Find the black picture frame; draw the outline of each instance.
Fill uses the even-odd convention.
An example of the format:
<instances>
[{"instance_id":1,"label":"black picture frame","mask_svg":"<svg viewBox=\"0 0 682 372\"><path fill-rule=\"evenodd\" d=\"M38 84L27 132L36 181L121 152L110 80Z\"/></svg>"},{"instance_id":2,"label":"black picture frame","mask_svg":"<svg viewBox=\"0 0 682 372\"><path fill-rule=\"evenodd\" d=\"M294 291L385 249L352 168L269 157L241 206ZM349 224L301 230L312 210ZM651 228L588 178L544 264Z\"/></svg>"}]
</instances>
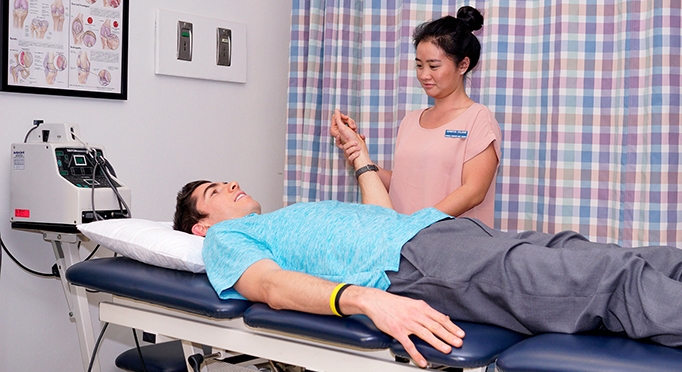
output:
<instances>
[{"instance_id":1,"label":"black picture frame","mask_svg":"<svg viewBox=\"0 0 682 372\"><path fill-rule=\"evenodd\" d=\"M2 4L2 16L0 20L0 68L0 91L22 93L127 100L129 5L127 0L4 0ZM64 20L59 24L60 2Z\"/></svg>"}]
</instances>

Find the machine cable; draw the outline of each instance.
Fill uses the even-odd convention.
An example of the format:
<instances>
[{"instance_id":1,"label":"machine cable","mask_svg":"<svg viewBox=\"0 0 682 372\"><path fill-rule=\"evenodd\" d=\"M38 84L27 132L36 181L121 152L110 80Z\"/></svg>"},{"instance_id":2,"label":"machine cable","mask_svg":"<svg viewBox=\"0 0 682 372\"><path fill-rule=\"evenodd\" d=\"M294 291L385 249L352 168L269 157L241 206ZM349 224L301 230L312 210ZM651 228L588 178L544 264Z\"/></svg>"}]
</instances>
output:
<instances>
[{"instance_id":1,"label":"machine cable","mask_svg":"<svg viewBox=\"0 0 682 372\"><path fill-rule=\"evenodd\" d=\"M24 143L27 143L28 139L30 134L42 124L43 124L44 121L42 120L34 120L33 122L34 126L29 130L25 136Z\"/></svg>"},{"instance_id":2,"label":"machine cable","mask_svg":"<svg viewBox=\"0 0 682 372\"><path fill-rule=\"evenodd\" d=\"M33 270L24 265L13 256L4 243L0 233L0 245L5 252L10 258L14 263L24 270L32 274L42 277L52 277L59 278L58 272L54 265L51 273L44 273ZM93 250L83 261L87 261L91 259L99 249L100 245L98 243ZM0 253L0 272L2 267L2 256ZM79 240L78 244L78 248L80 248L81 243Z\"/></svg>"},{"instance_id":3,"label":"machine cable","mask_svg":"<svg viewBox=\"0 0 682 372\"><path fill-rule=\"evenodd\" d=\"M98 243L93 250L83 261L87 261L91 259L97 251L99 249L100 245ZM80 249L80 244L81 242L79 241L78 246Z\"/></svg>"},{"instance_id":4,"label":"machine cable","mask_svg":"<svg viewBox=\"0 0 682 372\"><path fill-rule=\"evenodd\" d=\"M112 179L117 177L115 170L111 164L102 154L98 154L96 150L91 147L76 134L72 132L71 135L87 148L87 153L93 162L94 166L92 176L93 185L91 195L92 212L95 220L101 220L105 219L96 212L95 203L95 185L98 168L101 168L102 174L106 180L110 189L113 191L116 196L120 211L124 218L131 218L132 216L130 209L124 199L120 194Z\"/></svg>"},{"instance_id":5,"label":"machine cable","mask_svg":"<svg viewBox=\"0 0 682 372\"><path fill-rule=\"evenodd\" d=\"M0 244L5 252L10 258L14 262L20 267L24 270L32 274L42 277L58 277L53 273L44 273L33 270L24 265L15 258L8 249L4 243L0 234ZM1 269L2 259L2 255L0 253L0 271Z\"/></svg>"},{"instance_id":6,"label":"machine cable","mask_svg":"<svg viewBox=\"0 0 682 372\"><path fill-rule=\"evenodd\" d=\"M16 264L21 268L26 271L35 275L42 277L57 277L53 272L49 273L44 273L33 270L24 265L15 258L8 249L4 243L0 233L0 245L5 252L10 258ZM29 135L36 129L45 121L42 120L34 120L33 122L34 126L27 132L25 136L24 143L28 142ZM2 267L2 255L0 252L0 272Z\"/></svg>"},{"instance_id":7,"label":"machine cable","mask_svg":"<svg viewBox=\"0 0 682 372\"><path fill-rule=\"evenodd\" d=\"M148 372L146 368L146 364L145 364L141 349L136 332L136 331L133 327L132 331L138 354L144 372Z\"/></svg>"},{"instance_id":8,"label":"machine cable","mask_svg":"<svg viewBox=\"0 0 682 372\"><path fill-rule=\"evenodd\" d=\"M87 372L91 372L94 362L96 356L99 349L100 344L104 334L109 324L108 322L105 322L96 341L89 364Z\"/></svg>"},{"instance_id":9,"label":"machine cable","mask_svg":"<svg viewBox=\"0 0 682 372\"><path fill-rule=\"evenodd\" d=\"M101 155L95 154L93 150L88 152L91 157L95 165L93 171L93 183L95 180L95 176L97 173L98 168L100 168L109 186L116 196L119 206L120 211L125 218L133 218L130 209L124 199L120 194L118 190L114 185L112 177L116 177L116 173L108 160ZM95 203L95 189L93 186L91 193L91 198L92 210L95 220L105 219L96 212Z\"/></svg>"}]
</instances>

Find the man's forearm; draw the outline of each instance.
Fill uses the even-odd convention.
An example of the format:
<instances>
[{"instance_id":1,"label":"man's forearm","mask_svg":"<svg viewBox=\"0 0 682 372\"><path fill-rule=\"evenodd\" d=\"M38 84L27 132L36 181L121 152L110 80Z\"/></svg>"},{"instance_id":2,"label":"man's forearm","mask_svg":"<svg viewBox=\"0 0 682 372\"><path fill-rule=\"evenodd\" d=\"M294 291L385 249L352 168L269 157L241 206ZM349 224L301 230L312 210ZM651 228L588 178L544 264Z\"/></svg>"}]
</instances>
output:
<instances>
[{"instance_id":1,"label":"man's forearm","mask_svg":"<svg viewBox=\"0 0 682 372\"><path fill-rule=\"evenodd\" d=\"M387 191L378 173L374 171L370 171L359 174L358 181L361 192L362 200L363 204L370 204L377 205L393 209L393 206ZM359 157L354 160L354 168L357 170L372 163L365 149Z\"/></svg>"},{"instance_id":2,"label":"man's forearm","mask_svg":"<svg viewBox=\"0 0 682 372\"><path fill-rule=\"evenodd\" d=\"M460 347L465 333L452 323L448 317L430 307L425 302L394 295L378 289L359 286L350 286L340 297L338 311L346 315L359 314L367 315L379 329L397 339L420 366L425 367L426 361L408 337L412 334L417 335L445 354L452 350L449 345ZM267 303L272 308L294 310L319 314L334 314L329 303L335 287L339 284L305 274L281 269L273 260L259 260L249 267L242 275L235 285L237 291L251 301Z\"/></svg>"},{"instance_id":3,"label":"man's forearm","mask_svg":"<svg viewBox=\"0 0 682 372\"><path fill-rule=\"evenodd\" d=\"M282 269L272 260L260 260L247 269L235 285L235 289L246 298L255 302L263 302L276 309L286 309L328 315L333 314L330 304L330 298L334 289L338 284L306 274ZM347 315L364 313L365 309L360 302L369 293L380 290L370 288L353 286L346 291L352 294L349 298L345 291L341 298L345 300L340 310Z\"/></svg>"}]
</instances>

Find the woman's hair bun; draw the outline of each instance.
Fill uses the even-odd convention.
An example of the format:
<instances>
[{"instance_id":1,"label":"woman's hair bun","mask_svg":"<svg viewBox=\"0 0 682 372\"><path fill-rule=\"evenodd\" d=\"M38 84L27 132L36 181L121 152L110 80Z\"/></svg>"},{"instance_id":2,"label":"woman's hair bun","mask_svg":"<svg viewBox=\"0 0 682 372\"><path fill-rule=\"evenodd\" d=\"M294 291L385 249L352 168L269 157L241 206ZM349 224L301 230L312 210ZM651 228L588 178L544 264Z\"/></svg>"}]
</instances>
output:
<instances>
[{"instance_id":1,"label":"woman's hair bun","mask_svg":"<svg viewBox=\"0 0 682 372\"><path fill-rule=\"evenodd\" d=\"M471 32L476 31L482 28L484 19L481 13L476 9L470 6L463 6L458 10L457 14L457 18L465 23Z\"/></svg>"}]
</instances>

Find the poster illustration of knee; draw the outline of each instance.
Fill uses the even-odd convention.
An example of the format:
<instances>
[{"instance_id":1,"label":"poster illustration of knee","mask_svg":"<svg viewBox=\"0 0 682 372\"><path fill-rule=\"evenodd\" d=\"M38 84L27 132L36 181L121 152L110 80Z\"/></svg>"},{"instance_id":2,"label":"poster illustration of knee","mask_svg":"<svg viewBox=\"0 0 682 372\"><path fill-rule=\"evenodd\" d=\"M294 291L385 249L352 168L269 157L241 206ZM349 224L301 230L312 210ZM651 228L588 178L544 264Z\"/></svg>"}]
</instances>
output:
<instances>
[{"instance_id":1,"label":"poster illustration of knee","mask_svg":"<svg viewBox=\"0 0 682 372\"><path fill-rule=\"evenodd\" d=\"M9 29L9 48L7 64L10 76L8 84L22 86L69 89L108 92L121 92L121 70L124 62L121 43L123 39L123 8L121 0L10 0L11 23Z\"/></svg>"}]
</instances>

